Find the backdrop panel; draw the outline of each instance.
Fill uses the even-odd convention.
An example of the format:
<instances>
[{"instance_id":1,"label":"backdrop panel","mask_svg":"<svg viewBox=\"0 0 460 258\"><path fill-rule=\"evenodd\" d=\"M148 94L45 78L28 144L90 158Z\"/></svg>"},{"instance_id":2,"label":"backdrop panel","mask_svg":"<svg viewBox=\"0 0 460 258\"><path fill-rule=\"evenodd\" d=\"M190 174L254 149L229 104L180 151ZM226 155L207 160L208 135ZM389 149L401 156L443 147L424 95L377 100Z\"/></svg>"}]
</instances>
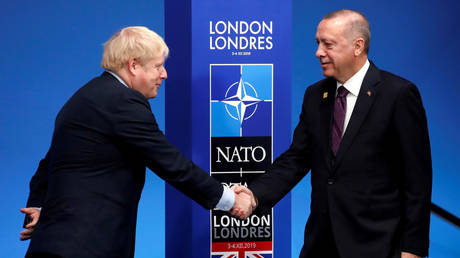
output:
<instances>
[{"instance_id":1,"label":"backdrop panel","mask_svg":"<svg viewBox=\"0 0 460 258\"><path fill-rule=\"evenodd\" d=\"M183 1L167 1L166 6L166 38L171 47L172 53L179 53L179 60L168 63L169 73L181 76L169 81L166 91L166 133L194 162L227 185L236 183L246 184L258 173L263 173L272 160L288 147L290 137L290 90L291 6L289 2L269 1L201 1ZM166 213L167 257L180 257L187 254L194 257L206 257L212 254L218 257L227 254L260 254L290 257L290 196L283 199L270 214L252 218L246 222L240 222L221 212L208 212L167 186L167 209ZM185 243L178 249L176 243Z\"/></svg>"}]
</instances>

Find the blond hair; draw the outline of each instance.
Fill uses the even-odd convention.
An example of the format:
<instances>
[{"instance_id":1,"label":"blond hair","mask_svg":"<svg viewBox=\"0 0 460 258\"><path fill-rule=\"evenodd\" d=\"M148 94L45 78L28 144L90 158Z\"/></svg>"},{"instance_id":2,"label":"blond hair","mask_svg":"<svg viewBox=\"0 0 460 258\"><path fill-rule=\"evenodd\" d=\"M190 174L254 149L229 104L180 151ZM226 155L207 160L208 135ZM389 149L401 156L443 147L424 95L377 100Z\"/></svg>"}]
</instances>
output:
<instances>
[{"instance_id":1,"label":"blond hair","mask_svg":"<svg viewBox=\"0 0 460 258\"><path fill-rule=\"evenodd\" d=\"M134 26L132 27L127 27L116 33L106 42L104 44L104 49L101 64L102 67L113 71L117 71L127 64L129 59L132 58L137 60L144 65L149 61L162 55L166 59L169 53L169 49L163 39L163 38L153 31L143 26Z\"/></svg>"}]
</instances>

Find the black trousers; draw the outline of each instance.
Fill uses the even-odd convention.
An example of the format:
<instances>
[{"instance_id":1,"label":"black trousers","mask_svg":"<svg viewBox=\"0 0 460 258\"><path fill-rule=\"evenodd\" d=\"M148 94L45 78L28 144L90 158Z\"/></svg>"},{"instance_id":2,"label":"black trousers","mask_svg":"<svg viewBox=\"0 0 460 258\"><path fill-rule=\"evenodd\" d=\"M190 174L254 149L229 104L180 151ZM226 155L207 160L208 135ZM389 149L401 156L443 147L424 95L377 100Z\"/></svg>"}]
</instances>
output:
<instances>
[{"instance_id":1,"label":"black trousers","mask_svg":"<svg viewBox=\"0 0 460 258\"><path fill-rule=\"evenodd\" d=\"M313 223L315 224L320 223L324 225L321 227L315 227L318 228L322 228L321 232L314 232L314 235L317 236L316 239L306 239L301 251L299 258L340 258L335 242L329 217L329 215L326 211L326 213L319 217L314 221L309 221L306 226L306 231L309 230L309 223Z\"/></svg>"},{"instance_id":2,"label":"black trousers","mask_svg":"<svg viewBox=\"0 0 460 258\"><path fill-rule=\"evenodd\" d=\"M305 242L300 254L298 258L340 258L340 256L335 242L331 224L330 219L328 212L325 212L322 216L318 216L312 221L308 220L305 230L307 231L312 229L309 228L309 224L320 224L323 226L315 227L315 229L321 228L323 230L315 232L310 232L314 234L305 234ZM391 252L388 258L401 258L401 250L400 245L396 245ZM316 235L315 239L308 239L308 235Z\"/></svg>"}]
</instances>

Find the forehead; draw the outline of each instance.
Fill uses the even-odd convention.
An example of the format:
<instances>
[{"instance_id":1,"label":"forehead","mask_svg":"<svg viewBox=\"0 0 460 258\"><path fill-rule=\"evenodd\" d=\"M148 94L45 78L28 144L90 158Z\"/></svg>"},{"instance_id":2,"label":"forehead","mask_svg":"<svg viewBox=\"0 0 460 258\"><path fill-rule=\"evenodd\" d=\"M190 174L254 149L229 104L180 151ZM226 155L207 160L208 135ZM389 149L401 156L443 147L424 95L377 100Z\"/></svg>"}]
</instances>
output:
<instances>
[{"instance_id":1,"label":"forehead","mask_svg":"<svg viewBox=\"0 0 460 258\"><path fill-rule=\"evenodd\" d=\"M323 19L318 25L317 29L316 36L318 39L325 38L337 38L343 36L346 26L346 20L342 17L336 17L338 18L327 19Z\"/></svg>"}]
</instances>

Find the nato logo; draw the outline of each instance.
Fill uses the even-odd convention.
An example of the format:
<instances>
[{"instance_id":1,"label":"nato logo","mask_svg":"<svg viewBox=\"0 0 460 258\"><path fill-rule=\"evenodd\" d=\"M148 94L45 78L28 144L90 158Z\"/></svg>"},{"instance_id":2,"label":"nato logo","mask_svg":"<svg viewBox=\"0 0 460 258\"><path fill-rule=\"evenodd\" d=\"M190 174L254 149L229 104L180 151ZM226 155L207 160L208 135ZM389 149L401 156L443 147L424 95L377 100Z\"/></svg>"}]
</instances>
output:
<instances>
[{"instance_id":1,"label":"nato logo","mask_svg":"<svg viewBox=\"0 0 460 258\"><path fill-rule=\"evenodd\" d=\"M211 121L211 137L272 136L272 110L273 68L272 64L210 64L210 71Z\"/></svg>"}]
</instances>

